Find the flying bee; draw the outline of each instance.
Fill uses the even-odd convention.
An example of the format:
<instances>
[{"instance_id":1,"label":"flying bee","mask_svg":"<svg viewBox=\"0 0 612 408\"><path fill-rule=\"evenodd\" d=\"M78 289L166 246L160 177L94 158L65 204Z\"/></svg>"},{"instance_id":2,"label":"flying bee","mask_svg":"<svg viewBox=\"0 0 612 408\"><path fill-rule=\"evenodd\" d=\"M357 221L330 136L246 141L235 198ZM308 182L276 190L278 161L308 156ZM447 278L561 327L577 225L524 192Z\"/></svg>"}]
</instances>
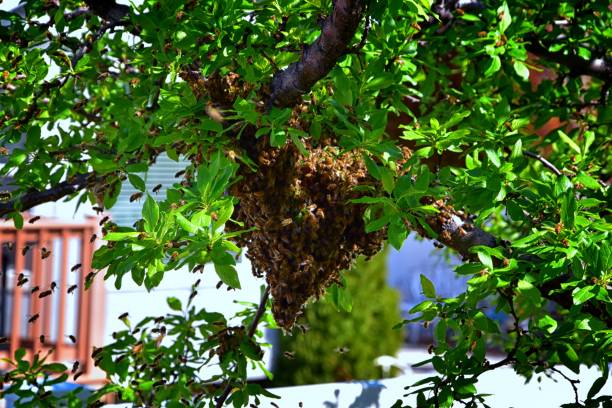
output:
<instances>
[{"instance_id":1,"label":"flying bee","mask_svg":"<svg viewBox=\"0 0 612 408\"><path fill-rule=\"evenodd\" d=\"M346 347L339 347L335 349L336 352L342 354L346 353L351 350L350 349Z\"/></svg>"},{"instance_id":2,"label":"flying bee","mask_svg":"<svg viewBox=\"0 0 612 408\"><path fill-rule=\"evenodd\" d=\"M181 170L175 173L174 177L177 178L185 174L186 170L184 169L182 170Z\"/></svg>"},{"instance_id":3,"label":"flying bee","mask_svg":"<svg viewBox=\"0 0 612 408\"><path fill-rule=\"evenodd\" d=\"M290 218L287 218L281 221L281 226L284 227L285 227L292 224L293 222L294 221Z\"/></svg>"},{"instance_id":4,"label":"flying bee","mask_svg":"<svg viewBox=\"0 0 612 408\"><path fill-rule=\"evenodd\" d=\"M129 314L130 313L126 312L124 313L119 316L118 317L119 320L123 320L127 318Z\"/></svg>"},{"instance_id":5,"label":"flying bee","mask_svg":"<svg viewBox=\"0 0 612 408\"><path fill-rule=\"evenodd\" d=\"M91 356L92 358L96 358L104 349L103 347L97 348L94 345L93 350Z\"/></svg>"},{"instance_id":6,"label":"flying bee","mask_svg":"<svg viewBox=\"0 0 612 408\"><path fill-rule=\"evenodd\" d=\"M40 216L36 216L31 218L27 221L31 224L35 223L36 221L40 220L41 217Z\"/></svg>"},{"instance_id":7,"label":"flying bee","mask_svg":"<svg viewBox=\"0 0 612 408\"><path fill-rule=\"evenodd\" d=\"M56 282L54 280L50 285L50 290L53 291L54 291L57 286Z\"/></svg>"},{"instance_id":8,"label":"flying bee","mask_svg":"<svg viewBox=\"0 0 612 408\"><path fill-rule=\"evenodd\" d=\"M92 243L97 239L97 235L95 233L93 234L92 235L89 242Z\"/></svg>"},{"instance_id":9,"label":"flying bee","mask_svg":"<svg viewBox=\"0 0 612 408\"><path fill-rule=\"evenodd\" d=\"M71 269L71 272L73 272L80 268L83 265L80 263L75 264Z\"/></svg>"},{"instance_id":10,"label":"flying bee","mask_svg":"<svg viewBox=\"0 0 612 408\"><path fill-rule=\"evenodd\" d=\"M79 361L75 361L73 364L71 371L73 373L75 373L78 369L80 364Z\"/></svg>"},{"instance_id":11,"label":"flying bee","mask_svg":"<svg viewBox=\"0 0 612 408\"><path fill-rule=\"evenodd\" d=\"M67 337L70 339L73 344L76 344L77 340L75 336L73 335L68 335Z\"/></svg>"},{"instance_id":12,"label":"flying bee","mask_svg":"<svg viewBox=\"0 0 612 408\"><path fill-rule=\"evenodd\" d=\"M152 192L157 194L160 190L162 188L162 184L157 184L152 190Z\"/></svg>"},{"instance_id":13,"label":"flying bee","mask_svg":"<svg viewBox=\"0 0 612 408\"><path fill-rule=\"evenodd\" d=\"M44 345L45 343L45 337L44 335L40 335L39 337L40 343Z\"/></svg>"},{"instance_id":14,"label":"flying bee","mask_svg":"<svg viewBox=\"0 0 612 408\"><path fill-rule=\"evenodd\" d=\"M52 251L48 250L44 247L42 248L41 249L41 259L45 259L47 258L51 255Z\"/></svg>"},{"instance_id":15,"label":"flying bee","mask_svg":"<svg viewBox=\"0 0 612 408\"><path fill-rule=\"evenodd\" d=\"M76 290L77 286L75 283L74 285L70 286L67 291L68 294L70 294Z\"/></svg>"},{"instance_id":16,"label":"flying bee","mask_svg":"<svg viewBox=\"0 0 612 408\"><path fill-rule=\"evenodd\" d=\"M31 290L31 294L33 294L39 290L39 286L34 286Z\"/></svg>"},{"instance_id":17,"label":"flying bee","mask_svg":"<svg viewBox=\"0 0 612 408\"><path fill-rule=\"evenodd\" d=\"M28 251L29 251L30 247L29 245L25 245L21 252L23 257L24 256L25 256Z\"/></svg>"},{"instance_id":18,"label":"flying bee","mask_svg":"<svg viewBox=\"0 0 612 408\"><path fill-rule=\"evenodd\" d=\"M292 360L295 358L295 353L291 351L285 351L283 354L285 358Z\"/></svg>"},{"instance_id":19,"label":"flying bee","mask_svg":"<svg viewBox=\"0 0 612 408\"><path fill-rule=\"evenodd\" d=\"M222 288L221 287L223 284L222 280L221 282L220 280L216 285L216 289Z\"/></svg>"},{"instance_id":20,"label":"flying bee","mask_svg":"<svg viewBox=\"0 0 612 408\"><path fill-rule=\"evenodd\" d=\"M140 199L141 197L142 199L143 193L141 192L136 192L130 196L129 201L132 202Z\"/></svg>"},{"instance_id":21,"label":"flying bee","mask_svg":"<svg viewBox=\"0 0 612 408\"><path fill-rule=\"evenodd\" d=\"M269 403L275 408L280 408L276 403L272 402Z\"/></svg>"},{"instance_id":22,"label":"flying bee","mask_svg":"<svg viewBox=\"0 0 612 408\"><path fill-rule=\"evenodd\" d=\"M106 223L109 219L110 218L109 216L105 216L99 223L100 227L101 226Z\"/></svg>"},{"instance_id":23,"label":"flying bee","mask_svg":"<svg viewBox=\"0 0 612 408\"><path fill-rule=\"evenodd\" d=\"M18 280L17 285L19 287L23 286L23 285L29 281L29 279L28 278L24 278L20 280Z\"/></svg>"},{"instance_id":24,"label":"flying bee","mask_svg":"<svg viewBox=\"0 0 612 408\"><path fill-rule=\"evenodd\" d=\"M52 294L52 291L51 290L47 290L42 292L41 292L38 297L41 298L47 297L48 296Z\"/></svg>"},{"instance_id":25,"label":"flying bee","mask_svg":"<svg viewBox=\"0 0 612 408\"><path fill-rule=\"evenodd\" d=\"M3 344L8 342L8 338L6 337L0 337L0 344Z\"/></svg>"},{"instance_id":26,"label":"flying bee","mask_svg":"<svg viewBox=\"0 0 612 408\"><path fill-rule=\"evenodd\" d=\"M97 206L93 206L92 209L98 214L102 213L105 210L101 207Z\"/></svg>"},{"instance_id":27,"label":"flying bee","mask_svg":"<svg viewBox=\"0 0 612 408\"><path fill-rule=\"evenodd\" d=\"M39 318L39 314L37 312L36 314L30 317L28 321L28 323L33 323Z\"/></svg>"},{"instance_id":28,"label":"flying bee","mask_svg":"<svg viewBox=\"0 0 612 408\"><path fill-rule=\"evenodd\" d=\"M77 373L73 376L73 381L75 381L76 382L79 377L83 374L83 371L81 371Z\"/></svg>"}]
</instances>

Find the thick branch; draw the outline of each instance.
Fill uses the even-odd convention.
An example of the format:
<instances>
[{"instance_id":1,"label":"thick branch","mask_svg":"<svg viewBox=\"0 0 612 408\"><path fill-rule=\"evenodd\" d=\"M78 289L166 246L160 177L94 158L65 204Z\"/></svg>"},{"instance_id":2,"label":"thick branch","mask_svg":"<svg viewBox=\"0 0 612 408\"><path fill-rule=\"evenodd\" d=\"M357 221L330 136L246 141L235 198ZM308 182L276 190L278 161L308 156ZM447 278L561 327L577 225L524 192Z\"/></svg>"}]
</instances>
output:
<instances>
[{"instance_id":1,"label":"thick branch","mask_svg":"<svg viewBox=\"0 0 612 408\"><path fill-rule=\"evenodd\" d=\"M363 15L366 2L362 0L336 0L331 14L323 23L320 35L314 43L304 49L300 61L293 63L283 70L276 73L272 81L272 92L268 106L286 107L294 104L300 96L308 92L315 83L327 75L336 64L339 58L345 54L351 40L356 32Z\"/></svg>"},{"instance_id":2,"label":"thick branch","mask_svg":"<svg viewBox=\"0 0 612 408\"><path fill-rule=\"evenodd\" d=\"M436 239L446 246L455 250L467 259L474 259L475 255L469 249L481 245L491 247L499 246L502 241L473 225L465 215L440 202L434 203L440 212L434 216L429 217L426 221L429 226L437 235ZM538 287L543 297L566 309L572 308L574 304L570 291L560 291L567 278L563 276L543 283ZM599 319L609 327L612 327L612 317L602 305L591 303L586 303L581 306L583 312L587 313ZM425 231L420 230L420 234L427 235Z\"/></svg>"},{"instance_id":3,"label":"thick branch","mask_svg":"<svg viewBox=\"0 0 612 408\"><path fill-rule=\"evenodd\" d=\"M527 39L531 42L525 48L530 52L541 58L566 66L570 71L570 75L585 75L598 78L608 83L612 82L612 60L609 58L593 58L586 60L577 55L569 54L565 54L562 52L550 52L534 35Z\"/></svg>"},{"instance_id":4,"label":"thick branch","mask_svg":"<svg viewBox=\"0 0 612 408\"><path fill-rule=\"evenodd\" d=\"M24 211L44 203L56 201L64 197L74 193L94 183L98 178L92 177L94 173L78 174L72 180L62 182L47 190L39 191L31 191L24 194L9 201L0 203L0 218L14 211Z\"/></svg>"},{"instance_id":5,"label":"thick branch","mask_svg":"<svg viewBox=\"0 0 612 408\"><path fill-rule=\"evenodd\" d=\"M129 6L118 4L113 0L85 0L85 2L92 11L93 13L102 18L114 23L118 23L129 14L130 10Z\"/></svg>"}]
</instances>

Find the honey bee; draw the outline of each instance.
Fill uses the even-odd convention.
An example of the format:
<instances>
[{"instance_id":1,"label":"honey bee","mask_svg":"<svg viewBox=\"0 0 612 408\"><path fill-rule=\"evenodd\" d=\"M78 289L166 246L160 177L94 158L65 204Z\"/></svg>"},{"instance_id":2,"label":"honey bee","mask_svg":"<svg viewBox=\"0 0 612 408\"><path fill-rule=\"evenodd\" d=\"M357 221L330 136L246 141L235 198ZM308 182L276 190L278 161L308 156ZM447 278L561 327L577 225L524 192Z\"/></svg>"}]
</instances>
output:
<instances>
[{"instance_id":1,"label":"honey bee","mask_svg":"<svg viewBox=\"0 0 612 408\"><path fill-rule=\"evenodd\" d=\"M45 337L44 335L40 335L39 338L40 343L44 345L45 343Z\"/></svg>"},{"instance_id":2,"label":"honey bee","mask_svg":"<svg viewBox=\"0 0 612 408\"><path fill-rule=\"evenodd\" d=\"M285 358L292 360L295 358L295 353L291 351L285 351L283 354Z\"/></svg>"},{"instance_id":3,"label":"honey bee","mask_svg":"<svg viewBox=\"0 0 612 408\"><path fill-rule=\"evenodd\" d=\"M24 277L23 279L18 280L17 285L19 287L23 286L23 285L29 281L29 279Z\"/></svg>"},{"instance_id":4,"label":"honey bee","mask_svg":"<svg viewBox=\"0 0 612 408\"><path fill-rule=\"evenodd\" d=\"M75 264L71 269L71 272L73 272L80 268L83 265L80 263Z\"/></svg>"},{"instance_id":5,"label":"honey bee","mask_svg":"<svg viewBox=\"0 0 612 408\"><path fill-rule=\"evenodd\" d=\"M76 373L73 377L73 381L75 381L76 382L79 377L83 374L83 371Z\"/></svg>"},{"instance_id":6,"label":"honey bee","mask_svg":"<svg viewBox=\"0 0 612 408\"><path fill-rule=\"evenodd\" d=\"M23 257L24 256L25 256L28 251L29 251L30 247L29 245L25 245L21 252Z\"/></svg>"},{"instance_id":7,"label":"honey bee","mask_svg":"<svg viewBox=\"0 0 612 408\"><path fill-rule=\"evenodd\" d=\"M281 221L281 226L284 227L285 227L292 224L293 222L294 221L290 218L287 218Z\"/></svg>"},{"instance_id":8,"label":"honey bee","mask_svg":"<svg viewBox=\"0 0 612 408\"><path fill-rule=\"evenodd\" d=\"M68 294L70 294L76 290L77 286L75 283L74 285L70 286L67 291Z\"/></svg>"},{"instance_id":9,"label":"honey bee","mask_svg":"<svg viewBox=\"0 0 612 408\"><path fill-rule=\"evenodd\" d=\"M54 280L50 285L50 290L53 291L54 291L57 286L56 282Z\"/></svg>"},{"instance_id":10,"label":"honey bee","mask_svg":"<svg viewBox=\"0 0 612 408\"><path fill-rule=\"evenodd\" d=\"M28 323L33 323L39 318L39 314L38 313L34 315L29 318Z\"/></svg>"},{"instance_id":11,"label":"honey bee","mask_svg":"<svg viewBox=\"0 0 612 408\"><path fill-rule=\"evenodd\" d=\"M335 349L336 352L340 354L348 353L346 352L350 351L350 349L346 347L339 347Z\"/></svg>"},{"instance_id":12,"label":"honey bee","mask_svg":"<svg viewBox=\"0 0 612 408\"><path fill-rule=\"evenodd\" d=\"M31 294L33 294L39 290L39 286L36 286L31 289Z\"/></svg>"},{"instance_id":13,"label":"honey bee","mask_svg":"<svg viewBox=\"0 0 612 408\"><path fill-rule=\"evenodd\" d=\"M67 336L73 344L76 344L77 340L75 336L73 335L69 335Z\"/></svg>"},{"instance_id":14,"label":"honey bee","mask_svg":"<svg viewBox=\"0 0 612 408\"><path fill-rule=\"evenodd\" d=\"M136 192L130 196L129 201L132 202L140 199L141 197L142 199L143 193L141 192Z\"/></svg>"},{"instance_id":15,"label":"honey bee","mask_svg":"<svg viewBox=\"0 0 612 408\"><path fill-rule=\"evenodd\" d=\"M126 312L124 313L119 316L118 317L119 320L123 320L127 318L129 314L130 313Z\"/></svg>"},{"instance_id":16,"label":"honey bee","mask_svg":"<svg viewBox=\"0 0 612 408\"><path fill-rule=\"evenodd\" d=\"M31 218L27 221L31 224L35 223L36 221L40 220L41 217L40 216L36 216Z\"/></svg>"},{"instance_id":17,"label":"honey bee","mask_svg":"<svg viewBox=\"0 0 612 408\"><path fill-rule=\"evenodd\" d=\"M91 358L95 358L105 349L102 347L98 348L94 346L92 351Z\"/></svg>"},{"instance_id":18,"label":"honey bee","mask_svg":"<svg viewBox=\"0 0 612 408\"><path fill-rule=\"evenodd\" d=\"M216 289L222 288L221 287L223 284L222 280L221 282L220 280L216 285Z\"/></svg>"},{"instance_id":19,"label":"honey bee","mask_svg":"<svg viewBox=\"0 0 612 408\"><path fill-rule=\"evenodd\" d=\"M152 192L157 194L160 190L162 188L162 184L157 184L152 190Z\"/></svg>"},{"instance_id":20,"label":"honey bee","mask_svg":"<svg viewBox=\"0 0 612 408\"><path fill-rule=\"evenodd\" d=\"M109 216L105 216L99 223L100 227L101 226L107 222L110 218Z\"/></svg>"},{"instance_id":21,"label":"honey bee","mask_svg":"<svg viewBox=\"0 0 612 408\"><path fill-rule=\"evenodd\" d=\"M93 206L92 209L98 214L102 213L105 210L101 207L97 206Z\"/></svg>"},{"instance_id":22,"label":"honey bee","mask_svg":"<svg viewBox=\"0 0 612 408\"><path fill-rule=\"evenodd\" d=\"M174 177L177 178L185 174L186 170L184 169L182 170L181 170L175 173Z\"/></svg>"},{"instance_id":23,"label":"honey bee","mask_svg":"<svg viewBox=\"0 0 612 408\"><path fill-rule=\"evenodd\" d=\"M41 259L45 259L47 258L51 255L52 251L48 250L44 247L42 248L41 249Z\"/></svg>"},{"instance_id":24,"label":"honey bee","mask_svg":"<svg viewBox=\"0 0 612 408\"><path fill-rule=\"evenodd\" d=\"M47 297L48 296L52 294L52 291L51 290L47 290L42 292L41 292L38 297L41 298Z\"/></svg>"},{"instance_id":25,"label":"honey bee","mask_svg":"<svg viewBox=\"0 0 612 408\"><path fill-rule=\"evenodd\" d=\"M97 235L95 233L93 234L92 235L89 242L92 243L97 239Z\"/></svg>"},{"instance_id":26,"label":"honey bee","mask_svg":"<svg viewBox=\"0 0 612 408\"><path fill-rule=\"evenodd\" d=\"M280 408L276 403L272 402L269 403L275 408Z\"/></svg>"},{"instance_id":27,"label":"honey bee","mask_svg":"<svg viewBox=\"0 0 612 408\"><path fill-rule=\"evenodd\" d=\"M3 344L8 342L8 338L6 337L0 337L0 344Z\"/></svg>"}]
</instances>

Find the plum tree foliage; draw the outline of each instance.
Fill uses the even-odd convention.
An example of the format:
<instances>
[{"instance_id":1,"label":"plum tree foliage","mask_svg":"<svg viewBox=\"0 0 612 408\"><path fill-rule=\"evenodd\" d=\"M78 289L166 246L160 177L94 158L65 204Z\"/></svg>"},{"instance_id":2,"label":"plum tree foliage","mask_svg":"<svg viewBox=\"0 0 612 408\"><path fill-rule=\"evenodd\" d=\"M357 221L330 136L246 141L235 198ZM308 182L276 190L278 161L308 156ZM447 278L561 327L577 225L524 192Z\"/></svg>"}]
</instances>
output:
<instances>
[{"instance_id":1,"label":"plum tree foliage","mask_svg":"<svg viewBox=\"0 0 612 408\"><path fill-rule=\"evenodd\" d=\"M575 396L565 407L596 407L611 402L603 393L612 349L610 214L609 204L612 59L612 11L607 2L595 0L544 1L410 0L258 0L180 1L146 0L128 5L109 1L23 0L21 10L0 12L0 138L7 160L0 173L11 178L14 189L2 195L0 214L22 228L22 212L45 202L70 199L111 210L125 182L142 192L142 218L132 226L104 223L105 244L94 254L92 279L111 279L119 287L126 278L152 289L171 271L187 266L198 274L207 263L225 286L240 288L234 254L246 248L255 275L262 279L262 301L232 317L194 307L190 299L169 299L170 313L163 319L148 319L115 334L115 341L92 354L111 382L90 398L91 405L106 392L145 406L246 406L269 392L245 379L247 365L261 365L261 322L290 329L306 303L334 287L336 300L344 299L341 274L359 254L374 255L385 241L398 248L411 231L459 253L465 262L454 271L470 278L463 294L443 299L429 280L422 278L424 300L401 325L429 322L436 327L429 360L438 374L408 388L420 407L487 406L475 384L480 376L506 365L528 380L541 373L564 378ZM68 378L61 365L25 361L22 352L13 356L17 367L3 378L20 397L51 401L43 384ZM145 188L143 177L160 153L189 163L163 199ZM563 366L578 374L582 365L600 367L602 375L584 396L578 394L573 378L558 371ZM483 304L510 315L514 326L506 331L486 315ZM506 351L505 357L492 363L486 349L492 344ZM45 381L24 391L17 388L39 375Z\"/></svg>"}]
</instances>

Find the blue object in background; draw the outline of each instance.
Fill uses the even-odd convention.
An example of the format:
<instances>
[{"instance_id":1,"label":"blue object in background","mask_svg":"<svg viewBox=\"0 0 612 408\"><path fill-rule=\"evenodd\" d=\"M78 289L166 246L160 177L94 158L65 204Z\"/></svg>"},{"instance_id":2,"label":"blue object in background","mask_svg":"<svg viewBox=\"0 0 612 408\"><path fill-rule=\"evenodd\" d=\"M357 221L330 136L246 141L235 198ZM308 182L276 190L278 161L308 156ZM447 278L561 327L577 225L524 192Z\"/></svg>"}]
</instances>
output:
<instances>
[{"instance_id":1,"label":"blue object in background","mask_svg":"<svg viewBox=\"0 0 612 408\"><path fill-rule=\"evenodd\" d=\"M77 394L78 398L85 403L87 399L92 393L94 389L78 384L65 382L63 383L56 384L50 387L53 395L57 397L61 397L80 388L81 390ZM14 394L4 395L5 408L13 408L16 400L17 401L18 397Z\"/></svg>"}]
</instances>

